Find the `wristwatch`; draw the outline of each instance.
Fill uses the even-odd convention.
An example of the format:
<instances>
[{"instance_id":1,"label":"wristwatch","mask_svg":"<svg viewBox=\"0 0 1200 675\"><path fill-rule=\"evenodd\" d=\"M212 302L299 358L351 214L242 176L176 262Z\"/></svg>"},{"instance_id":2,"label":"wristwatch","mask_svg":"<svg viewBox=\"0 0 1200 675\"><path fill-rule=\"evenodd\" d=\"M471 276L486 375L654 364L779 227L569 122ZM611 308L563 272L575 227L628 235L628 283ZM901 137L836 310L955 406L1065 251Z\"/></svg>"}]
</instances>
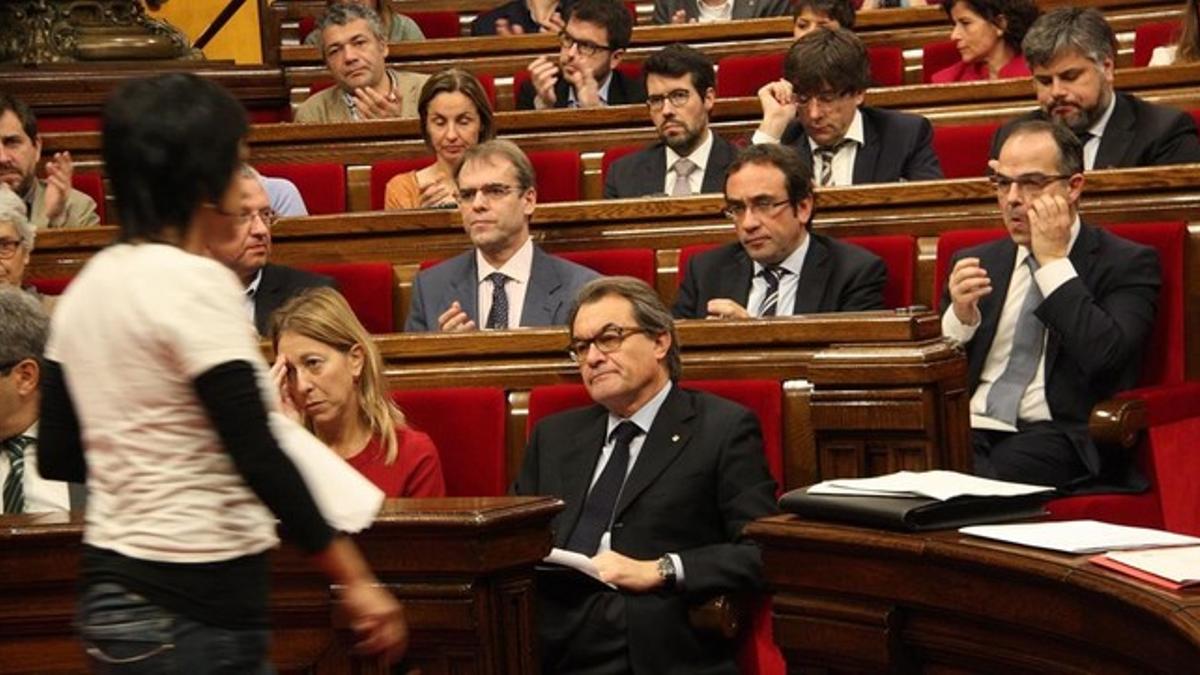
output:
<instances>
[{"instance_id":1,"label":"wristwatch","mask_svg":"<svg viewBox=\"0 0 1200 675\"><path fill-rule=\"evenodd\" d=\"M657 570L660 577L663 581L666 588L673 589L676 583L677 573L673 559L670 555L664 555L657 560Z\"/></svg>"}]
</instances>

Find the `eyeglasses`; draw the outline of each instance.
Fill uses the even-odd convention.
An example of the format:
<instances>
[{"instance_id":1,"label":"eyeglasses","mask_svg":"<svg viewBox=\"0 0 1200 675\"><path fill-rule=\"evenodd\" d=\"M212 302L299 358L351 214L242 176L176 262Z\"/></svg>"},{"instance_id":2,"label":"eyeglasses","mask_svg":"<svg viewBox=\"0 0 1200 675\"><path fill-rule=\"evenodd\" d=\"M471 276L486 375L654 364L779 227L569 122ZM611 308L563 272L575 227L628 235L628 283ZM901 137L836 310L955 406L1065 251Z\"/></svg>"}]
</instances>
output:
<instances>
[{"instance_id":1,"label":"eyeglasses","mask_svg":"<svg viewBox=\"0 0 1200 675\"><path fill-rule=\"evenodd\" d=\"M578 51L582 56L589 57L593 56L602 51L613 51L612 47L602 45L586 40L576 39L564 31L559 34L559 40L562 48L569 51L572 47L576 47Z\"/></svg>"},{"instance_id":2,"label":"eyeglasses","mask_svg":"<svg viewBox=\"0 0 1200 675\"><path fill-rule=\"evenodd\" d=\"M1019 191L1026 194L1040 191L1056 181L1070 179L1071 175L1058 174L1048 175L1037 173L1024 174L1014 177L1007 176L1003 174L993 172L988 175L988 179L995 187L998 193L1007 193L1014 184L1018 186Z\"/></svg>"},{"instance_id":3,"label":"eyeglasses","mask_svg":"<svg viewBox=\"0 0 1200 675\"><path fill-rule=\"evenodd\" d=\"M0 259L8 259L13 257L21 246L22 240L18 239L4 238L0 238Z\"/></svg>"},{"instance_id":4,"label":"eyeglasses","mask_svg":"<svg viewBox=\"0 0 1200 675\"><path fill-rule=\"evenodd\" d=\"M691 91L687 89L676 89L664 94L656 94L647 96L646 103L650 110L657 111L663 109L665 101L669 101L673 107L679 108L687 104L691 95Z\"/></svg>"},{"instance_id":5,"label":"eyeglasses","mask_svg":"<svg viewBox=\"0 0 1200 675\"><path fill-rule=\"evenodd\" d=\"M819 107L827 107L847 96L848 94L844 92L820 92L815 94L797 94L793 96L793 100L802 107L808 106L813 101L817 102Z\"/></svg>"},{"instance_id":6,"label":"eyeglasses","mask_svg":"<svg viewBox=\"0 0 1200 675\"><path fill-rule=\"evenodd\" d=\"M603 354L610 354L618 350L626 338L639 333L650 333L645 329L638 327L631 327L608 325L597 335L588 339L573 339L568 347L568 352L573 361L578 363L586 360L588 352L593 344Z\"/></svg>"},{"instance_id":7,"label":"eyeglasses","mask_svg":"<svg viewBox=\"0 0 1200 675\"><path fill-rule=\"evenodd\" d=\"M764 197L753 199L748 203L729 201L723 211L724 215L735 221L742 219L748 211L760 217L769 217L775 215L782 206L792 203L787 199L776 201Z\"/></svg>"},{"instance_id":8,"label":"eyeglasses","mask_svg":"<svg viewBox=\"0 0 1200 675\"><path fill-rule=\"evenodd\" d=\"M482 194L487 201L494 201L505 197L515 191L524 192L523 187L499 183L489 183L477 188L463 188L458 190L457 197L459 204L465 204L473 202L477 194Z\"/></svg>"},{"instance_id":9,"label":"eyeglasses","mask_svg":"<svg viewBox=\"0 0 1200 675\"><path fill-rule=\"evenodd\" d=\"M279 218L278 214L268 207L257 211L243 212L238 216L240 224L245 225L252 224L254 218L257 217L269 228L278 222Z\"/></svg>"}]
</instances>

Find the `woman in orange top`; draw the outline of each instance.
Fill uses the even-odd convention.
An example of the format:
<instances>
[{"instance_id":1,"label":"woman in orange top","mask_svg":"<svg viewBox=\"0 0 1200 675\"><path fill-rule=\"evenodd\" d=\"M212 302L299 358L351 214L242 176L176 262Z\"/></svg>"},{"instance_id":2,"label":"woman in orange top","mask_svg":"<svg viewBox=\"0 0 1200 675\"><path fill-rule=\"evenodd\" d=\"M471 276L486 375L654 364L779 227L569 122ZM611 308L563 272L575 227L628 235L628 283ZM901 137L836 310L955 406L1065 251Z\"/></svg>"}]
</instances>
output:
<instances>
[{"instance_id":1,"label":"woman in orange top","mask_svg":"<svg viewBox=\"0 0 1200 675\"><path fill-rule=\"evenodd\" d=\"M450 207L456 206L457 189L455 178L463 154L469 148L494 136L493 115L490 104L482 85L474 75L464 70L455 68L437 73L428 79L422 88L418 103L418 114L425 143L435 153L435 162L426 168L397 175L388 181L385 191L385 208L391 210Z\"/></svg>"},{"instance_id":2,"label":"woman in orange top","mask_svg":"<svg viewBox=\"0 0 1200 675\"><path fill-rule=\"evenodd\" d=\"M383 390L382 358L373 342L340 293L328 288L313 288L288 301L272 316L272 338L277 357L272 373L286 412L308 427L319 438L376 485L389 497L440 497L446 494L437 450L429 436L407 426L403 414Z\"/></svg>"},{"instance_id":3,"label":"woman in orange top","mask_svg":"<svg viewBox=\"0 0 1200 675\"><path fill-rule=\"evenodd\" d=\"M1028 29L1038 17L1039 11L1033 0L946 0L944 7L953 24L951 36L961 56L960 62L937 72L932 77L932 83L947 83L1022 77L1031 75L1021 51L1021 43Z\"/></svg>"}]
</instances>

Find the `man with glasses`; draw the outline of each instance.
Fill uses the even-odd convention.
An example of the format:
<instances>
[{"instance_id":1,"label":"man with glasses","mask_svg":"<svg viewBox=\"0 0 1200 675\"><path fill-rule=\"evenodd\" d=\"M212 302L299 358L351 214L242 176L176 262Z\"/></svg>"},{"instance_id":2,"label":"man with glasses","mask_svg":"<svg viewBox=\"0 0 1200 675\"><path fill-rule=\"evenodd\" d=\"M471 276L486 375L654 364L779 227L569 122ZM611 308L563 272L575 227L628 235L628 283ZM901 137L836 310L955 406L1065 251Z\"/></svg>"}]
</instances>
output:
<instances>
[{"instance_id":1,"label":"man with glasses","mask_svg":"<svg viewBox=\"0 0 1200 675\"><path fill-rule=\"evenodd\" d=\"M932 127L927 119L917 115L863 106L865 91L871 84L867 51L857 36L846 28L815 30L795 42L789 51L784 64L784 79L764 85L758 93L763 112L762 122L753 136L753 143L780 143L794 147L812 168L818 186L841 186L904 181L941 179L943 174L932 144Z\"/></svg>"},{"instance_id":2,"label":"man with glasses","mask_svg":"<svg viewBox=\"0 0 1200 675\"><path fill-rule=\"evenodd\" d=\"M517 109L522 110L575 107L588 108L643 102L646 94L642 81L628 78L615 69L631 39L632 20L623 3L618 0L579 0L570 7L565 27L560 34L560 53L556 56L541 56L528 65L530 79L522 85L517 95Z\"/></svg>"},{"instance_id":3,"label":"man with glasses","mask_svg":"<svg viewBox=\"0 0 1200 675\"><path fill-rule=\"evenodd\" d=\"M1031 70L1039 109L1022 116L1017 120L1036 119L1061 121L1078 135L1084 147L1084 166L1086 170L1200 162L1200 141L1194 120L1184 111L1149 103L1134 96L1112 90L1117 39L1100 10L1067 6L1044 14L1031 26L1022 43L1023 54ZM998 130L993 139L990 157L994 159L1015 122L1010 122Z\"/></svg>"},{"instance_id":4,"label":"man with glasses","mask_svg":"<svg viewBox=\"0 0 1200 675\"><path fill-rule=\"evenodd\" d=\"M411 306L405 325L405 331L462 331L484 329L508 330L520 327L563 325L577 290L597 275L592 270L543 252L530 238L529 223L536 206L535 171L525 154L511 141L495 140L476 145L465 152L457 173L458 205L464 228L474 248L419 273L413 281Z\"/></svg>"},{"instance_id":5,"label":"man with glasses","mask_svg":"<svg viewBox=\"0 0 1200 675\"><path fill-rule=\"evenodd\" d=\"M688 262L673 310L677 318L713 318L742 319L826 312L883 310L883 292L888 271L880 258L862 248L808 231L814 208L811 169L793 149L776 144L750 146L742 151L729 169L725 184L726 214L734 223L738 241L692 256Z\"/></svg>"},{"instance_id":6,"label":"man with glasses","mask_svg":"<svg viewBox=\"0 0 1200 675\"><path fill-rule=\"evenodd\" d=\"M271 314L290 298L311 287L334 286L332 279L293 268L269 263L271 248L271 227L278 218L272 208L262 177L248 165L243 167L239 183L242 190L242 210L232 237L221 245L210 248L210 255L233 271L246 288L245 303L247 313L261 335L266 335L269 330Z\"/></svg>"},{"instance_id":7,"label":"man with glasses","mask_svg":"<svg viewBox=\"0 0 1200 675\"><path fill-rule=\"evenodd\" d=\"M1008 237L955 253L944 298L943 334L966 348L976 474L987 477L1073 489L1103 485L1138 489L1146 485L1126 456L1101 455L1088 435L1088 421L1094 405L1137 383L1144 344L1153 326L1160 281L1157 252L1081 223L1077 207L1084 185L1082 144L1067 127L1040 120L1026 120L1014 125L990 170Z\"/></svg>"},{"instance_id":8,"label":"man with glasses","mask_svg":"<svg viewBox=\"0 0 1200 675\"><path fill-rule=\"evenodd\" d=\"M709 129L709 115L715 100L715 76L712 62L699 51L682 44L673 44L651 55L644 65L648 95L646 99L651 119L661 141L639 152L621 158L611 165L605 179L604 198L627 198L651 195L685 196L720 191L726 168L736 155L735 147Z\"/></svg>"},{"instance_id":9,"label":"man with glasses","mask_svg":"<svg viewBox=\"0 0 1200 675\"><path fill-rule=\"evenodd\" d=\"M569 351L579 367L581 379L595 405L548 416L533 429L513 491L517 495L556 495L567 505L552 523L554 547L590 558L605 586L568 568L544 570L538 578L541 673L686 673L737 674L732 641L690 625L689 608L718 594L755 592L761 585L761 556L758 547L741 536L746 523L776 513L775 484L766 466L759 422L751 411L719 397L682 388L680 346L672 318L656 292L643 282L626 276L595 280L583 287L569 320Z\"/></svg>"}]
</instances>

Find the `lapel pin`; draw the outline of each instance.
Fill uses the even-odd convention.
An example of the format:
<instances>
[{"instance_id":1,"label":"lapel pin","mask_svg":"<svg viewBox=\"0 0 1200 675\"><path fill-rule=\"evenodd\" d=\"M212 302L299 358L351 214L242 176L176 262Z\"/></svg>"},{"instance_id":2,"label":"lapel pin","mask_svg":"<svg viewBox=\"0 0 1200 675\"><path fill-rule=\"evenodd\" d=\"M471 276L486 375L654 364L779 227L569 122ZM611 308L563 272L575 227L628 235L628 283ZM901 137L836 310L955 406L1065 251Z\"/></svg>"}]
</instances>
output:
<instances>
[{"instance_id":1,"label":"lapel pin","mask_svg":"<svg viewBox=\"0 0 1200 675\"><path fill-rule=\"evenodd\" d=\"M678 442L678 441L680 437L678 434L672 436L672 442Z\"/></svg>"}]
</instances>

